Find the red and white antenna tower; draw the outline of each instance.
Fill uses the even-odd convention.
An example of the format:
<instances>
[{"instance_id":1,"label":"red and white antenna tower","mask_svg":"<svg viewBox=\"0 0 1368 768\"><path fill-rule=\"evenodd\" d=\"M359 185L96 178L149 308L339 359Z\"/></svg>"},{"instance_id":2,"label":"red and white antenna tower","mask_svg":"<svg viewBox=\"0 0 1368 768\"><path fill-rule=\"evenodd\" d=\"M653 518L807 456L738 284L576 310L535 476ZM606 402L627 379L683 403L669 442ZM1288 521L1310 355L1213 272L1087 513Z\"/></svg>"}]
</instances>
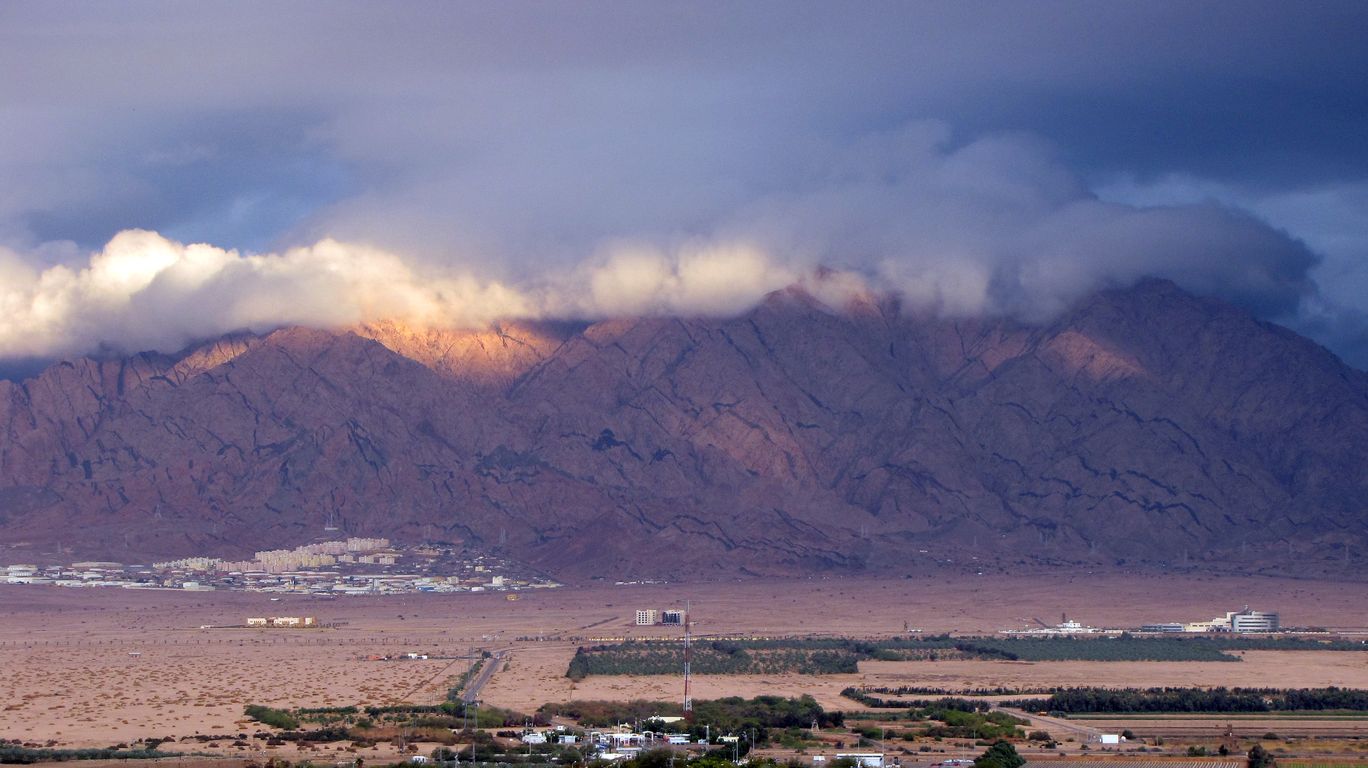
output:
<instances>
[{"instance_id":1,"label":"red and white antenna tower","mask_svg":"<svg viewBox=\"0 0 1368 768\"><path fill-rule=\"evenodd\" d=\"M684 615L684 684L683 711L685 719L691 722L693 718L693 705L691 691L691 663L692 657L691 634L691 617L690 604L687 600Z\"/></svg>"}]
</instances>

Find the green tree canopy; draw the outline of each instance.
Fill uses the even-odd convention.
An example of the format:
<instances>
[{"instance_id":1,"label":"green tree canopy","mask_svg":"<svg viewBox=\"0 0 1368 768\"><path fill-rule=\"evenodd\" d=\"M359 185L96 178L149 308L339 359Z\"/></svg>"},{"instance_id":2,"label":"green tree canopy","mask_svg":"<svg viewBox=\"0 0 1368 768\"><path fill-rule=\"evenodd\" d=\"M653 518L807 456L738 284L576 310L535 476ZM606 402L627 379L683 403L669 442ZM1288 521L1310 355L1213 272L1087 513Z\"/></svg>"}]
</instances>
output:
<instances>
[{"instance_id":1,"label":"green tree canopy","mask_svg":"<svg viewBox=\"0 0 1368 768\"><path fill-rule=\"evenodd\" d=\"M1006 741L1000 740L987 749L983 754L974 761L975 768L1020 768L1027 762L1017 752L1013 745Z\"/></svg>"},{"instance_id":2,"label":"green tree canopy","mask_svg":"<svg viewBox=\"0 0 1368 768\"><path fill-rule=\"evenodd\" d=\"M1276 768L1276 762L1273 756L1261 745L1255 744L1248 753L1248 768Z\"/></svg>"}]
</instances>

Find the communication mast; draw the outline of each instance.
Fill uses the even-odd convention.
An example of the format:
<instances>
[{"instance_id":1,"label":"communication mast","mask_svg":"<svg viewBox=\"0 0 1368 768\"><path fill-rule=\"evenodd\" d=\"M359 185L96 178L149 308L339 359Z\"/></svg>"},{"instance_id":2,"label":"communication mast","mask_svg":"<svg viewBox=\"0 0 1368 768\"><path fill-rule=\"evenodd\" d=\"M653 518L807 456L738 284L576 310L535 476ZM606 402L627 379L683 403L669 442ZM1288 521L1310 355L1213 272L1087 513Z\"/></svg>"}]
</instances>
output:
<instances>
[{"instance_id":1,"label":"communication mast","mask_svg":"<svg viewBox=\"0 0 1368 768\"><path fill-rule=\"evenodd\" d=\"M692 657L691 634L691 617L690 604L687 600L684 615L684 682L683 713L687 721L692 722L693 716L693 705L691 691L691 663Z\"/></svg>"},{"instance_id":2,"label":"communication mast","mask_svg":"<svg viewBox=\"0 0 1368 768\"><path fill-rule=\"evenodd\" d=\"M1227 724L1222 736L1223 737L1222 744L1228 754L1236 754L1240 748L1239 743L1235 735L1233 724Z\"/></svg>"}]
</instances>

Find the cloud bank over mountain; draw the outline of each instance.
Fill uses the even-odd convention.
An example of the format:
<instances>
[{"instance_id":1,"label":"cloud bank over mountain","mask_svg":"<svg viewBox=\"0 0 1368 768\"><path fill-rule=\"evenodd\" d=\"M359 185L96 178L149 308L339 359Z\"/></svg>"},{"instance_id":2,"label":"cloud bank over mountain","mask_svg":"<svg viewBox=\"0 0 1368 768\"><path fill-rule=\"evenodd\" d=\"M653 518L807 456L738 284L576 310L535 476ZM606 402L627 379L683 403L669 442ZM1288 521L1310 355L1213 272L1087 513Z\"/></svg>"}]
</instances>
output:
<instances>
[{"instance_id":1,"label":"cloud bank over mountain","mask_svg":"<svg viewBox=\"0 0 1368 768\"><path fill-rule=\"evenodd\" d=\"M383 314L456 325L498 317L737 312L765 292L827 267L945 314L996 313L1046 320L1088 290L1157 274L1310 333L1363 368L1368 362L1368 217L1360 203L1368 183L1368 114L1357 85L1368 78L1368 11L1356 3L1144 4L868 4L856 9L811 5L581 6L418 4L399 11L366 3L197 5L145 2L114 8L19 2L0 7L0 236L1 356L68 354L104 346L163 348L225 329L292 323L339 324Z\"/></svg>"},{"instance_id":2,"label":"cloud bank over mountain","mask_svg":"<svg viewBox=\"0 0 1368 768\"><path fill-rule=\"evenodd\" d=\"M1303 244L1245 213L1213 204L1141 207L1101 201L1036 141L1017 136L991 136L957 147L943 124L919 123L838 151L793 191L760 199L721 220L707 238L604 240L575 263L555 262L512 279L474 262L454 266L410 257L370 245L328 239L278 252L246 253L205 244L184 244L147 230L122 231L86 260L42 268L40 255L9 253L0 259L6 278L0 292L0 356L66 355L98 349L173 351L194 340L240 329L262 330L290 324L336 327L388 319L445 327L475 327L499 320L538 318L598 318L626 315L730 315L751 307L767 293L801 281L839 308L854 290L892 293L916 308L945 316L1008 315L1034 322L1048 321L1084 295L1152 275L1170 278L1196 292L1219 295L1271 316L1290 316L1317 288L1307 275L1317 259Z\"/></svg>"}]
</instances>

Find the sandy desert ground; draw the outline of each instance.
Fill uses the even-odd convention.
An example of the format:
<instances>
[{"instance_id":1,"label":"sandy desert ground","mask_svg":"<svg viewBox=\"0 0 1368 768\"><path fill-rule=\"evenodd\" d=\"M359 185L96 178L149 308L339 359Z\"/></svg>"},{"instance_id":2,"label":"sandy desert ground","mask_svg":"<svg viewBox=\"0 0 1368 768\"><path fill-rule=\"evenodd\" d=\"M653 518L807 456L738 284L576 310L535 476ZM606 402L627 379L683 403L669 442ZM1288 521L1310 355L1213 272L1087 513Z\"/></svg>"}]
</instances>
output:
<instances>
[{"instance_id":1,"label":"sandy desert ground","mask_svg":"<svg viewBox=\"0 0 1368 768\"><path fill-rule=\"evenodd\" d=\"M1054 621L1062 611L1088 624L1120 626L1152 621L1205 618L1246 604L1281 611L1287 624L1345 626L1368 623L1368 585L1264 578L1140 577L1080 573L1015 577L940 576L924 579L849 579L580 587L531 593L512 603L499 594L316 598L253 593L150 591L0 586L0 737L97 747L147 736L238 733L246 728L241 715L245 703L310 706L437 701L470 661L459 658L398 662L367 661L365 657L411 651L456 658L478 649L509 649L508 661L482 694L487 702L529 711L544 702L570 699L679 698L678 678L593 678L573 684L563 674L578 639L671 635L678 630L632 627L635 608L679 606L689 599L698 633L892 635L913 627L928 632L984 632L1027 625L1036 617ZM695 678L695 696L812 693L826 706L852 708L838 693L850 684L956 686L1111 684L1339 685L1368 687L1368 654L1311 652L1280 655L1250 652L1242 664L1165 663L1139 664L971 662L872 662L857 675ZM311 615L335 627L317 630L250 630L233 627L250 615Z\"/></svg>"}]
</instances>

